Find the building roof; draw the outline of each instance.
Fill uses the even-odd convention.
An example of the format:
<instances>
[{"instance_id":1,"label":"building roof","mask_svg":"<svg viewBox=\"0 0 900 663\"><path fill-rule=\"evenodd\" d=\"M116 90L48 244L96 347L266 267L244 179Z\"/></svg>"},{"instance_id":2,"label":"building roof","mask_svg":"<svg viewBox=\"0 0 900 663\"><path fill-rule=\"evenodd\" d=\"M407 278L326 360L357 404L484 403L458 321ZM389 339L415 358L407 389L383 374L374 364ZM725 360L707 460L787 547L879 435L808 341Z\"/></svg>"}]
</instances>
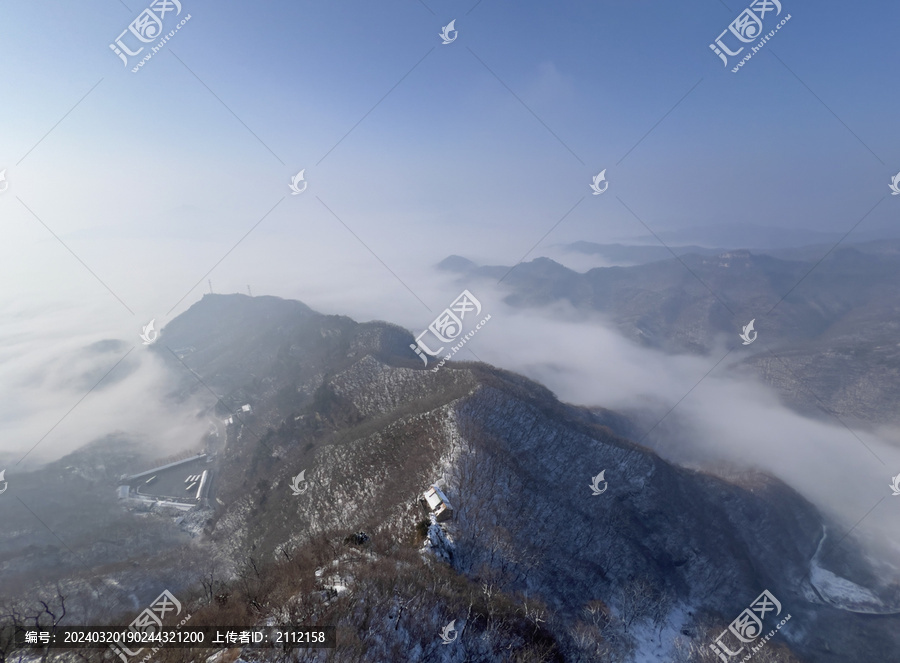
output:
<instances>
[{"instance_id":1,"label":"building roof","mask_svg":"<svg viewBox=\"0 0 900 663\"><path fill-rule=\"evenodd\" d=\"M433 485L429 490L424 493L424 497L431 510L434 511L439 510L442 506L452 511L452 507L447 497L440 489L437 485Z\"/></svg>"},{"instance_id":2,"label":"building roof","mask_svg":"<svg viewBox=\"0 0 900 663\"><path fill-rule=\"evenodd\" d=\"M429 507L433 510L437 508L441 503L440 497L437 494L433 489L429 489L424 495L426 501Z\"/></svg>"}]
</instances>

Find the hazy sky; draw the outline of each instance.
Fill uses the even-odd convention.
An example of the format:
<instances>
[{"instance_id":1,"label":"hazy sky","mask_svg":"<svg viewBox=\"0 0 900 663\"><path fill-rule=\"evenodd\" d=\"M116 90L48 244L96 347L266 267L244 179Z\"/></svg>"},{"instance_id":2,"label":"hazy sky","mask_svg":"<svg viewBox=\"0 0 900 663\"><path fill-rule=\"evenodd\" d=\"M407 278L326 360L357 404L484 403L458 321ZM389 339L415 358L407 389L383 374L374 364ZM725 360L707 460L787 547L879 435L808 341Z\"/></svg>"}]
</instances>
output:
<instances>
[{"instance_id":1,"label":"hazy sky","mask_svg":"<svg viewBox=\"0 0 900 663\"><path fill-rule=\"evenodd\" d=\"M899 11L894 3L784 2L781 14L792 19L735 75L708 47L747 4L739 1L587 3L417 1L217 3L184 0L180 16L165 14L164 31L189 15L191 19L135 74L108 47L148 3L107 1L83 3L1 3L0 37L5 90L0 112L0 169L6 168L9 187L0 197L5 233L0 255L4 277L51 293L85 279L91 294L109 297L25 208L25 204L142 318L167 310L261 219L266 218L210 277L224 291L285 284L293 262L314 263L321 277L359 267L367 279L384 268L326 208L325 204L401 277L454 252L509 265L519 259L571 210L543 244L647 234L623 202L654 230L706 224L745 223L846 231L888 193L887 182L900 167L895 39ZM863 228L887 224L897 213L888 198L865 220ZM590 196L590 178L606 167L611 189L603 196ZM310 187L300 196L289 196L288 181L303 167ZM454 18L458 40L443 46L437 33ZM250 260L255 245L267 258Z\"/></svg>"}]
</instances>

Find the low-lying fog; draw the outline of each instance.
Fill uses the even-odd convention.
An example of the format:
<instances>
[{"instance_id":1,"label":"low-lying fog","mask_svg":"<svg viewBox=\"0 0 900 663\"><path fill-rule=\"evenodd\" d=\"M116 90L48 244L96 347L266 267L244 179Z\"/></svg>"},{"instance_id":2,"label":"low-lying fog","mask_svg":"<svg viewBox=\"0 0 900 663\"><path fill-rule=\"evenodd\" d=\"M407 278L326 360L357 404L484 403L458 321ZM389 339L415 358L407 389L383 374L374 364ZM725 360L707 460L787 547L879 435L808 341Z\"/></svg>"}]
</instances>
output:
<instances>
[{"instance_id":1,"label":"low-lying fog","mask_svg":"<svg viewBox=\"0 0 900 663\"><path fill-rule=\"evenodd\" d=\"M211 276L217 292L246 292L246 282L253 283L253 295L269 294L301 300L320 312L345 314L359 321L388 320L418 333L466 287L478 297L491 320L467 345L480 360L523 374L546 385L563 401L630 413L646 431L677 405L642 441L670 460L702 468L728 461L742 467L757 467L786 481L845 527L867 536L884 536L900 554L900 523L888 483L900 470L898 430L850 431L838 421L813 421L782 406L774 393L736 363L748 352L734 335L708 356L673 356L639 347L621 336L597 316L587 318L564 306L544 310L516 311L502 303L502 285L458 282L430 268L435 263L418 256L412 265L407 251L379 251L388 266L397 267L396 278L357 243L350 244L340 269L324 269L313 245L298 248L287 256L269 242L245 245L235 265ZM0 332L0 381L8 387L6 397L0 400L0 454L10 480L16 472L59 457L112 431L122 431L146 442L150 456L160 457L197 445L209 422L196 416L203 403L172 404L164 398L171 384L161 364L147 352L137 334L153 316L159 328L206 292L206 283L192 292L168 318L163 314L205 271L181 267L177 272L156 271L151 285L138 273L122 290L148 293L143 299L160 310L143 307L131 316L93 281L58 288L54 299L41 302L38 291L29 305L7 304L1 313L7 323ZM81 299L78 291L86 287L92 295ZM475 356L464 351L458 357L469 361ZM493 265L515 262L497 259Z\"/></svg>"}]
</instances>

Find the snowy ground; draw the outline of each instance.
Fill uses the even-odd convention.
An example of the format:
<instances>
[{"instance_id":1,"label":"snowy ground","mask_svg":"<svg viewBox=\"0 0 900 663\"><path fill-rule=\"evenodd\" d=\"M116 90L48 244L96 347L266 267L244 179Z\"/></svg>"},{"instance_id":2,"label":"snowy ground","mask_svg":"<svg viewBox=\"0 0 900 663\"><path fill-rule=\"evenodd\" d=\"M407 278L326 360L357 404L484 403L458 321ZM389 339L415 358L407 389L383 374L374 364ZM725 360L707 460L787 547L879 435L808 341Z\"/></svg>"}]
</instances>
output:
<instances>
[{"instance_id":1,"label":"snowy ground","mask_svg":"<svg viewBox=\"0 0 900 663\"><path fill-rule=\"evenodd\" d=\"M631 663L655 663L662 662L669 663L676 659L676 641L688 639L680 632L690 620L688 613L693 609L689 607L679 603L669 614L665 625L661 628L648 619L641 622L635 622L629 630L629 634L633 636L637 644Z\"/></svg>"},{"instance_id":2,"label":"snowy ground","mask_svg":"<svg viewBox=\"0 0 900 663\"><path fill-rule=\"evenodd\" d=\"M871 591L822 567L820 563L820 557L823 545L828 535L823 526L823 535L815 554L810 563L810 582L822 600L835 607L847 611L864 614L898 614L900 610L888 606Z\"/></svg>"}]
</instances>

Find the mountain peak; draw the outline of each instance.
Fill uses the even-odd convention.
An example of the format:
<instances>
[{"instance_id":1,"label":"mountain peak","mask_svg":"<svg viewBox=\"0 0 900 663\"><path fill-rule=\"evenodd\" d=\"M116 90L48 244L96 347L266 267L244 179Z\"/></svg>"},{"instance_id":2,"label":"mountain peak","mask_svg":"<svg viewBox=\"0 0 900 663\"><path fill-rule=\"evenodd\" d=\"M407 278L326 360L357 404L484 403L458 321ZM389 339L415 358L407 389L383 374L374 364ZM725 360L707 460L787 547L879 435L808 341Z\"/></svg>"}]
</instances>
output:
<instances>
[{"instance_id":1,"label":"mountain peak","mask_svg":"<svg viewBox=\"0 0 900 663\"><path fill-rule=\"evenodd\" d=\"M454 272L465 272L475 268L477 265L472 261L459 255L450 255L439 263L438 262L437 268L438 270Z\"/></svg>"}]
</instances>

